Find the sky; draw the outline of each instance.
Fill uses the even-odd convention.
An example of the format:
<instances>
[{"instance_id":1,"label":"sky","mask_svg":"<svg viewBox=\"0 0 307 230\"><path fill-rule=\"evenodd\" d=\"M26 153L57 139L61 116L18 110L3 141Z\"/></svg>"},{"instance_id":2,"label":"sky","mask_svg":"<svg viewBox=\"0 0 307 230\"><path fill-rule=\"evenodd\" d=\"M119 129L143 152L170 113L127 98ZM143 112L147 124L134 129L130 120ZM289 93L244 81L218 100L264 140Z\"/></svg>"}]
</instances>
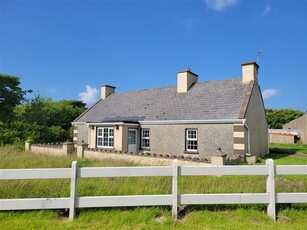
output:
<instances>
[{"instance_id":1,"label":"sky","mask_svg":"<svg viewBox=\"0 0 307 230\"><path fill-rule=\"evenodd\" d=\"M22 89L33 89L31 96L39 95L51 98L55 101L62 100L83 100L89 107L100 97L100 86L105 84L115 86L117 93L136 90L170 86L175 86L177 82L177 72L189 68L199 76L199 82L239 77L242 76L241 63L254 61L259 63L259 82L266 107L276 109L290 108L307 111L307 0L142 0L0 0L0 73L13 75L20 77Z\"/></svg>"}]
</instances>

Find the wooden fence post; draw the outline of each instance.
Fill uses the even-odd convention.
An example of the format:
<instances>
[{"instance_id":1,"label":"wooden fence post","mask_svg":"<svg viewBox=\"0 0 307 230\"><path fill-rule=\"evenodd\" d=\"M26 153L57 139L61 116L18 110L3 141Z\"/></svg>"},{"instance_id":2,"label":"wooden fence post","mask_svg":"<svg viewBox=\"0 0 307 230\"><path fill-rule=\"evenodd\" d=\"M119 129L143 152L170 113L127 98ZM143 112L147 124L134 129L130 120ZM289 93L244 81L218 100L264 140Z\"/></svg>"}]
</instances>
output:
<instances>
[{"instance_id":1,"label":"wooden fence post","mask_svg":"<svg viewBox=\"0 0 307 230\"><path fill-rule=\"evenodd\" d=\"M176 220L177 222L177 215L178 201L178 197L177 193L178 193L177 189L178 179L178 164L177 159L174 159L173 162L173 172L172 189L173 200L172 211L172 216L175 222Z\"/></svg>"},{"instance_id":2,"label":"wooden fence post","mask_svg":"<svg viewBox=\"0 0 307 230\"><path fill-rule=\"evenodd\" d=\"M72 163L71 172L71 181L70 198L69 216L69 220L73 220L76 214L75 201L76 201L77 183L77 161L73 161Z\"/></svg>"},{"instance_id":3,"label":"wooden fence post","mask_svg":"<svg viewBox=\"0 0 307 230\"><path fill-rule=\"evenodd\" d=\"M267 159L266 162L266 164L268 167L269 172L266 183L266 191L269 195L269 203L267 209L267 213L276 223L276 203L275 184L275 170L274 161L271 159Z\"/></svg>"}]
</instances>

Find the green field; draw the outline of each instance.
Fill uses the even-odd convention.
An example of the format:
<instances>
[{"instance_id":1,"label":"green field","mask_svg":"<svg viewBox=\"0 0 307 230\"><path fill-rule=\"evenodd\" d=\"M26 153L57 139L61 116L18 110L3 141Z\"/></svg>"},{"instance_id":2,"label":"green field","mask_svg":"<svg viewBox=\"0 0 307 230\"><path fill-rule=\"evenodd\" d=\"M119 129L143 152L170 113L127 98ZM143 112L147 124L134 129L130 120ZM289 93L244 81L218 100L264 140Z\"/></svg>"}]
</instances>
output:
<instances>
[{"instance_id":1,"label":"green field","mask_svg":"<svg viewBox=\"0 0 307 230\"><path fill-rule=\"evenodd\" d=\"M285 154L307 154L307 144L304 144L298 143L296 144L270 144L270 152Z\"/></svg>"},{"instance_id":2,"label":"green field","mask_svg":"<svg viewBox=\"0 0 307 230\"><path fill-rule=\"evenodd\" d=\"M0 212L0 229L137 229L243 229L247 228L254 229L304 229L307 223L307 204L300 204L284 205L278 204L277 209L278 222L274 223L267 215L265 205L195 205L180 207L179 218L177 224L172 221L170 207L105 208L95 209L78 209L77 218L73 221L68 221L66 210L16 211L6 211ZM139 178L112 178L78 179L78 196L152 194L171 194L171 177L141 177ZM224 176L220 177L212 176L194 176L192 177L179 177L178 185L179 193L226 193L265 192L265 176ZM43 156L24 152L12 147L0 147L0 168L53 168L70 167L73 160L78 160L79 167L104 166L133 166L125 161L96 161L71 157L61 157ZM0 199L40 197L69 197L70 181L65 179L59 180L26 180L0 181ZM306 176L279 176L276 181L276 192L307 192L307 181ZM292 154L281 153L268 156L275 159L275 164L307 164L307 156L303 154ZM265 159L259 159L260 164L264 164Z\"/></svg>"}]
</instances>

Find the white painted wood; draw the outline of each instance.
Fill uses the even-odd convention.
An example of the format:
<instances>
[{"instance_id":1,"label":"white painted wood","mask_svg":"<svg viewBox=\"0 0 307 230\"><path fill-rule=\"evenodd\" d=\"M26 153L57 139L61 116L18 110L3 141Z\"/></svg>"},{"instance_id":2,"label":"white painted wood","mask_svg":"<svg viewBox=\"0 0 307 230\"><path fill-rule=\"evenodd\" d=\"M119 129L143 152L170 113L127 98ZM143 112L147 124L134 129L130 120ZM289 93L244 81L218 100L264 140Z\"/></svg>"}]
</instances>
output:
<instances>
[{"instance_id":1,"label":"white painted wood","mask_svg":"<svg viewBox=\"0 0 307 230\"><path fill-rule=\"evenodd\" d=\"M173 202L172 209L172 216L175 222L176 220L177 222L177 218L178 200L178 196L177 191L178 191L177 187L178 181L178 163L176 158L174 161L173 159L173 170L172 187Z\"/></svg>"},{"instance_id":2,"label":"white painted wood","mask_svg":"<svg viewBox=\"0 0 307 230\"><path fill-rule=\"evenodd\" d=\"M163 205L172 206L172 214L175 221L177 218L177 211L178 205L203 204L255 204L259 203L268 204L267 213L276 222L276 203L307 203L307 193L275 193L275 175L307 175L307 166L303 165L297 166L274 166L273 160L269 159L264 166L178 166L177 160L173 160L173 166L140 167L110 167L100 168L96 167L88 168L77 168L77 162L72 162L72 168L42 169L0 169L0 180L31 179L42 179L71 178L70 198L42 198L20 199L0 199L0 210L16 210L39 209L57 209L70 208L69 218L74 219L76 208L95 207L116 207L139 206L158 206ZM172 176L172 194L160 195L143 195L123 196L77 197L77 178L114 177L138 177L140 176ZM245 194L241 193L223 194L186 194L178 195L178 176L193 176L196 175L212 176L219 175L267 175L266 186L267 190L266 193L251 193Z\"/></svg>"},{"instance_id":3,"label":"white painted wood","mask_svg":"<svg viewBox=\"0 0 307 230\"><path fill-rule=\"evenodd\" d=\"M265 204L269 203L269 198L268 194L264 193L252 193L248 194L246 193L242 194L240 193L238 194L233 193L229 194L183 194L179 195L179 205L200 204L258 204L263 203Z\"/></svg>"},{"instance_id":4,"label":"white painted wood","mask_svg":"<svg viewBox=\"0 0 307 230\"><path fill-rule=\"evenodd\" d=\"M76 207L78 208L101 207L117 207L138 206L166 206L164 205L171 206L172 204L172 200L173 196L171 195L132 195L130 196L101 196L81 197L77 197L76 200Z\"/></svg>"},{"instance_id":5,"label":"white painted wood","mask_svg":"<svg viewBox=\"0 0 307 230\"><path fill-rule=\"evenodd\" d=\"M92 177L90 178L97 177L130 177L151 176L172 176L172 167L170 166L159 166L153 167L155 166L151 167L109 167L101 168L103 167L80 168L79 171L79 177L85 178L88 177Z\"/></svg>"},{"instance_id":6,"label":"white painted wood","mask_svg":"<svg viewBox=\"0 0 307 230\"><path fill-rule=\"evenodd\" d=\"M75 204L77 188L77 161L73 161L72 163L71 172L71 180L70 197L69 214L69 220L73 220L75 216L76 211Z\"/></svg>"},{"instance_id":7,"label":"white painted wood","mask_svg":"<svg viewBox=\"0 0 307 230\"><path fill-rule=\"evenodd\" d=\"M266 186L266 190L269 196L269 203L267 209L267 213L275 222L276 220L276 204L275 185L275 170L274 161L271 159L267 159L266 162L267 167L268 165L269 170L269 174L267 177Z\"/></svg>"},{"instance_id":8,"label":"white painted wood","mask_svg":"<svg viewBox=\"0 0 307 230\"><path fill-rule=\"evenodd\" d=\"M277 193L276 196L276 203L307 203L307 193Z\"/></svg>"},{"instance_id":9,"label":"white painted wood","mask_svg":"<svg viewBox=\"0 0 307 230\"><path fill-rule=\"evenodd\" d=\"M268 175L268 167L266 166L181 166L179 169L179 176L183 176L202 175L208 176L223 175Z\"/></svg>"},{"instance_id":10,"label":"white painted wood","mask_svg":"<svg viewBox=\"0 0 307 230\"><path fill-rule=\"evenodd\" d=\"M277 166L276 167L276 175L307 175L307 165L279 165Z\"/></svg>"},{"instance_id":11,"label":"white painted wood","mask_svg":"<svg viewBox=\"0 0 307 230\"><path fill-rule=\"evenodd\" d=\"M40 169L0 169L0 180L22 179L53 179L66 178L70 178L70 169L68 168L62 168L46 169L42 168Z\"/></svg>"},{"instance_id":12,"label":"white painted wood","mask_svg":"<svg viewBox=\"0 0 307 230\"><path fill-rule=\"evenodd\" d=\"M26 210L45 209L60 209L69 208L69 203L70 199L68 198L30 198L26 199L0 199L0 209L1 211L6 210Z\"/></svg>"}]
</instances>

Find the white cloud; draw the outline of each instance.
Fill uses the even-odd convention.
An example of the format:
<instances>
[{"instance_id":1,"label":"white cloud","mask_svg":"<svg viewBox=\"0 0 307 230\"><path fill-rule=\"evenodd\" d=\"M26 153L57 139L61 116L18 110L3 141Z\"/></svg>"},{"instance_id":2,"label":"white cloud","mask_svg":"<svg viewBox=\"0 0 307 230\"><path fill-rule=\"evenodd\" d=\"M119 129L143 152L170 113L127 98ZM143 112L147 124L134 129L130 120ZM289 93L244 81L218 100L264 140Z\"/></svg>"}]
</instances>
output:
<instances>
[{"instance_id":1,"label":"white cloud","mask_svg":"<svg viewBox=\"0 0 307 230\"><path fill-rule=\"evenodd\" d=\"M95 103L98 99L98 93L99 93L97 89L96 88L92 88L90 85L86 85L86 92L83 92L79 93L79 99L83 101L83 102L87 104L87 106L90 106Z\"/></svg>"},{"instance_id":2,"label":"white cloud","mask_svg":"<svg viewBox=\"0 0 307 230\"><path fill-rule=\"evenodd\" d=\"M278 95L279 93L279 91L275 89L267 89L262 92L263 98L265 100L266 100L273 97Z\"/></svg>"},{"instance_id":3,"label":"white cloud","mask_svg":"<svg viewBox=\"0 0 307 230\"><path fill-rule=\"evenodd\" d=\"M263 17L264 16L270 13L272 9L270 5L268 4L266 4L264 9L262 13Z\"/></svg>"},{"instance_id":4,"label":"white cloud","mask_svg":"<svg viewBox=\"0 0 307 230\"><path fill-rule=\"evenodd\" d=\"M238 0L205 0L207 7L213 10L220 11L222 11L229 7L231 7L235 5L240 1Z\"/></svg>"}]
</instances>

